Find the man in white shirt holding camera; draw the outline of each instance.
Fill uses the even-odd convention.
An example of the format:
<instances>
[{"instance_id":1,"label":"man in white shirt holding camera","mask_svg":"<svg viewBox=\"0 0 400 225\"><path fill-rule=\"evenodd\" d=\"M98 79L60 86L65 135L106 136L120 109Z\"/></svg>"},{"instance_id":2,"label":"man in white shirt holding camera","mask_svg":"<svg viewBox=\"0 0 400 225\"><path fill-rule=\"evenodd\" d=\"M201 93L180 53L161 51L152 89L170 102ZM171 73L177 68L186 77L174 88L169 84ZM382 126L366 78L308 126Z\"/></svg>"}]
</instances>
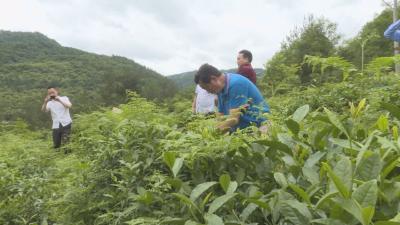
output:
<instances>
[{"instance_id":1,"label":"man in white shirt holding camera","mask_svg":"<svg viewBox=\"0 0 400 225\"><path fill-rule=\"evenodd\" d=\"M54 148L56 149L60 148L62 144L68 142L71 131L72 121L69 110L73 106L67 96L59 96L59 89L53 86L49 86L47 91L48 91L47 95L42 106L42 112L51 112L52 122L53 120L52 127L52 132Z\"/></svg>"}]
</instances>

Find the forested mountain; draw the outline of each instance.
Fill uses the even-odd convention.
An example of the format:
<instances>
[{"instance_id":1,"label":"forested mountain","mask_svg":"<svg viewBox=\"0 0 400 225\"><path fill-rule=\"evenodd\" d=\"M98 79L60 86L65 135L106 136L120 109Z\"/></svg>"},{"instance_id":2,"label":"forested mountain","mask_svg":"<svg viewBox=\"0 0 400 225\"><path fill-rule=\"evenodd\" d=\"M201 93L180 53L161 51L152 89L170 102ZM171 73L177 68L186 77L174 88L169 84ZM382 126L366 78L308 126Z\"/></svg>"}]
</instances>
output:
<instances>
[{"instance_id":1,"label":"forested mountain","mask_svg":"<svg viewBox=\"0 0 400 225\"><path fill-rule=\"evenodd\" d=\"M194 81L193 81L196 71L188 71L190 72L186 72L172 75L168 76L167 77L172 80L176 84L178 88L183 89L186 87L189 87L194 85ZM258 78L261 78L264 74L264 70L259 68L256 68L254 69L256 73ZM230 69L226 70L221 70L224 72L235 72L238 70L236 69Z\"/></svg>"},{"instance_id":2,"label":"forested mountain","mask_svg":"<svg viewBox=\"0 0 400 225\"><path fill-rule=\"evenodd\" d=\"M45 95L47 86L56 85L61 87L62 94L69 96L74 106L73 113L89 112L103 106L117 105L126 101L126 89L132 90L149 99L163 99L174 95L175 89L173 82L154 71L136 63L129 59L117 56L107 56L94 54L75 49L62 46L55 41L39 33L18 32L0 31L0 109L0 121L10 121L20 118L35 126L48 125L43 121L48 121L47 115L40 112L40 107Z\"/></svg>"}]
</instances>

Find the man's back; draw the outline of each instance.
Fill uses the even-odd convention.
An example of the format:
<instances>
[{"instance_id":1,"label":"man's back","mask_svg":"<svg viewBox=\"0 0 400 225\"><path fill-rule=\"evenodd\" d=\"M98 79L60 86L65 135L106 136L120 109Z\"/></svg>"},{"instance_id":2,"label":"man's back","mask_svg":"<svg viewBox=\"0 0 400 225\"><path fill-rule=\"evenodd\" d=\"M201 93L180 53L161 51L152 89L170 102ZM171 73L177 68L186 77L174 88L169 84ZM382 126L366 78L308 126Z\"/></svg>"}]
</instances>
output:
<instances>
[{"instance_id":1,"label":"man's back","mask_svg":"<svg viewBox=\"0 0 400 225\"><path fill-rule=\"evenodd\" d=\"M238 70L238 74L242 75L247 78L252 82L255 84L256 84L256 74L250 63L246 64L244 64L240 66Z\"/></svg>"},{"instance_id":2,"label":"man's back","mask_svg":"<svg viewBox=\"0 0 400 225\"><path fill-rule=\"evenodd\" d=\"M198 85L197 84L195 92L196 94L196 103L195 107L196 113L207 113L214 112L215 110L215 105L216 95L210 93L203 89Z\"/></svg>"}]
</instances>

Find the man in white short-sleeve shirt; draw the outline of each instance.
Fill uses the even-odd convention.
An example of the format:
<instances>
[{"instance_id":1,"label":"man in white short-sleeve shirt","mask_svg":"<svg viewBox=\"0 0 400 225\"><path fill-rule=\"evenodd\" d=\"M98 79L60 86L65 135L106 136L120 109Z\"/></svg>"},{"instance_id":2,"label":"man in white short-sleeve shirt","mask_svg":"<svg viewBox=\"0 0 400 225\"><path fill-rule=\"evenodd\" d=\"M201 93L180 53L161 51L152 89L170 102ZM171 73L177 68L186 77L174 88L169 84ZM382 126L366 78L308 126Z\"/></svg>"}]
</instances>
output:
<instances>
[{"instance_id":1,"label":"man in white short-sleeve shirt","mask_svg":"<svg viewBox=\"0 0 400 225\"><path fill-rule=\"evenodd\" d=\"M208 92L202 88L198 85L197 84L195 92L195 96L193 100L192 109L193 113L197 113L206 114L214 113L217 103L217 96Z\"/></svg>"},{"instance_id":2,"label":"man in white short-sleeve shirt","mask_svg":"<svg viewBox=\"0 0 400 225\"><path fill-rule=\"evenodd\" d=\"M51 113L52 121L53 121L52 126L53 140L54 148L58 148L64 143L68 142L71 131L72 121L69 110L73 106L67 96L59 96L59 92L58 88L54 87L49 87L47 95L42 106L42 111Z\"/></svg>"}]
</instances>

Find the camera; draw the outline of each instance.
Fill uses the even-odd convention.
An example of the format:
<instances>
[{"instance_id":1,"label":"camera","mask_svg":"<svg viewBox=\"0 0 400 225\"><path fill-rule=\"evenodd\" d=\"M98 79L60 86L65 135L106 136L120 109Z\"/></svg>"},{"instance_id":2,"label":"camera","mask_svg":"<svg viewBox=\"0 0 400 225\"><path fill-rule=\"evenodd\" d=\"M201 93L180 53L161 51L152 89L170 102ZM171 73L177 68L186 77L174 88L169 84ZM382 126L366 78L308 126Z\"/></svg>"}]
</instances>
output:
<instances>
[{"instance_id":1,"label":"camera","mask_svg":"<svg viewBox=\"0 0 400 225\"><path fill-rule=\"evenodd\" d=\"M50 99L53 100L54 100L56 96L50 96Z\"/></svg>"}]
</instances>

